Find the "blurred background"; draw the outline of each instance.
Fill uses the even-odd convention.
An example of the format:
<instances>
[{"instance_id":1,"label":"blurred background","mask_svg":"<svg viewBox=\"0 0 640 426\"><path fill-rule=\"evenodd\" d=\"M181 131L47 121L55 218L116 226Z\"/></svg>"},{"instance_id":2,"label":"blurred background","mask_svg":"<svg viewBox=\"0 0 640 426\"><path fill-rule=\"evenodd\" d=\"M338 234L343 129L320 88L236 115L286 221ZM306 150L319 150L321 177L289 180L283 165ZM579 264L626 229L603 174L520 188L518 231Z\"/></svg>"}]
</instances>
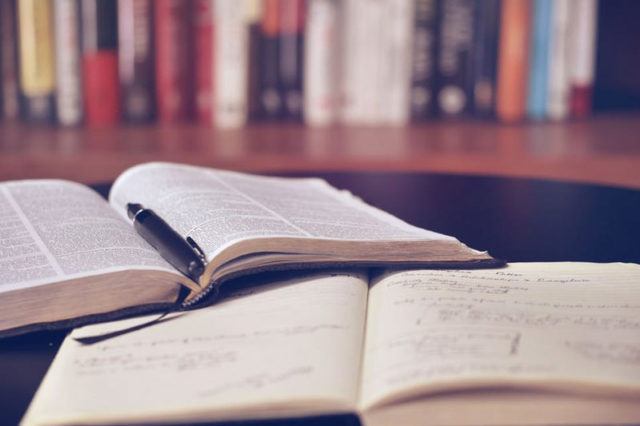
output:
<instances>
[{"instance_id":1,"label":"blurred background","mask_svg":"<svg viewBox=\"0 0 640 426\"><path fill-rule=\"evenodd\" d=\"M67 178L87 183L111 181L126 168L141 161L172 161L255 172L286 173L344 171L426 172L543 178L640 188L640 20L640 1L629 0L219 0L0 0L1 64L0 180L43 177Z\"/></svg>"}]
</instances>

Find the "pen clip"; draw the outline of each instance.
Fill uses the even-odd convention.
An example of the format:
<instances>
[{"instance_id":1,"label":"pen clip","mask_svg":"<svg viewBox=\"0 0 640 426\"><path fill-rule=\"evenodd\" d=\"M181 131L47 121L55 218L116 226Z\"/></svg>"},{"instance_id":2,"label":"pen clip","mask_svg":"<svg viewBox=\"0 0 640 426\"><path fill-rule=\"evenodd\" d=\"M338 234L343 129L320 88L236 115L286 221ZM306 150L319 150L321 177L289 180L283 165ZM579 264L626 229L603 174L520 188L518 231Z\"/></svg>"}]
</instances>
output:
<instances>
[{"instance_id":1,"label":"pen clip","mask_svg":"<svg viewBox=\"0 0 640 426\"><path fill-rule=\"evenodd\" d=\"M203 250L195 241L192 237L188 236L187 235L186 240L187 242L200 257L202 260L206 262L206 256Z\"/></svg>"}]
</instances>

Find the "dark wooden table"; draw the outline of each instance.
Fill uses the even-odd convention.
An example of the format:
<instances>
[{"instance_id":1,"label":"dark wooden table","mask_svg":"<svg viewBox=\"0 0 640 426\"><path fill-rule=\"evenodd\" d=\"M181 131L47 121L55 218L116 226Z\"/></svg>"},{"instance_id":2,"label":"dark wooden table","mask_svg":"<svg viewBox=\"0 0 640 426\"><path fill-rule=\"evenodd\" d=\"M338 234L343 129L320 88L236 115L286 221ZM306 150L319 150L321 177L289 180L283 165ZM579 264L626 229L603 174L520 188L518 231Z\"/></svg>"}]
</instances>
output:
<instances>
[{"instance_id":1,"label":"dark wooden table","mask_svg":"<svg viewBox=\"0 0 640 426\"><path fill-rule=\"evenodd\" d=\"M510 261L582 261L605 262L619 261L640 263L640 191L599 186L572 184L538 180L455 176L412 173L330 173L321 175L335 186L351 190L369 203L386 210L415 225L455 236L472 247L487 250L494 256ZM64 336L65 332L49 332L21 336L0 341L0 425L9 425L17 423L26 409ZM357 419L351 417L336 419L307 419L291 423L326 424L338 420L344 424L357 424ZM97 185L96 189L105 195L109 185Z\"/></svg>"}]
</instances>

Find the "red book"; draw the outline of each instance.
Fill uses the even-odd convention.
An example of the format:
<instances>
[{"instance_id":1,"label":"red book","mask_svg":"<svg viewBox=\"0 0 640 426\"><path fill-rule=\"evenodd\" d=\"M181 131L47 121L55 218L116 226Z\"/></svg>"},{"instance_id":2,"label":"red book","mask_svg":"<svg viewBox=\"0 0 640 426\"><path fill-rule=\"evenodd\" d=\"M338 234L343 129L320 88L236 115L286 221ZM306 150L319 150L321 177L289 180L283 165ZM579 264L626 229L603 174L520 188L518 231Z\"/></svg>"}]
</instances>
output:
<instances>
[{"instance_id":1,"label":"red book","mask_svg":"<svg viewBox=\"0 0 640 426\"><path fill-rule=\"evenodd\" d=\"M213 64L214 52L213 53L214 45L213 17L214 9L213 0L198 0L195 5L194 12L195 50L198 53L195 56L195 72L196 76L195 81L195 103L197 120L204 124L214 124L214 68Z\"/></svg>"},{"instance_id":2,"label":"red book","mask_svg":"<svg viewBox=\"0 0 640 426\"><path fill-rule=\"evenodd\" d=\"M86 110L86 124L96 126L111 125L117 123L120 117L120 102L118 68L117 51L117 3L110 0L84 0L80 2L82 11L83 59L82 57L83 75L84 103Z\"/></svg>"},{"instance_id":3,"label":"red book","mask_svg":"<svg viewBox=\"0 0 640 426\"><path fill-rule=\"evenodd\" d=\"M118 122L120 114L120 104L118 74L118 67L117 54L115 50L100 50L90 53L85 53L83 60L84 87L87 124L98 126L112 125Z\"/></svg>"},{"instance_id":4,"label":"red book","mask_svg":"<svg viewBox=\"0 0 640 426\"><path fill-rule=\"evenodd\" d=\"M157 107L159 120L166 123L188 120L192 116L193 90L191 68L191 54L190 47L192 43L190 19L191 15L191 2L187 0L156 0L155 5L156 72Z\"/></svg>"}]
</instances>

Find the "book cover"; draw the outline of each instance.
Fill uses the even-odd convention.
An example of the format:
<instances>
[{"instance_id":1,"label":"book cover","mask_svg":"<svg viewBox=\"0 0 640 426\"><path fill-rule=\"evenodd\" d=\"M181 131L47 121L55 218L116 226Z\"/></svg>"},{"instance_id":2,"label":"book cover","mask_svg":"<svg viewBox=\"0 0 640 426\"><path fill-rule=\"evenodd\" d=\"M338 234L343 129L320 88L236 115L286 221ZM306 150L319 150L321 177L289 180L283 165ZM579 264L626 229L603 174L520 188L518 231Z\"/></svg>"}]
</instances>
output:
<instances>
[{"instance_id":1,"label":"book cover","mask_svg":"<svg viewBox=\"0 0 640 426\"><path fill-rule=\"evenodd\" d=\"M499 119L506 122L518 121L524 119L526 114L526 102L529 61L528 56L531 21L530 20L530 2L526 0L503 0L501 9L500 30L498 54L496 114Z\"/></svg>"},{"instance_id":2,"label":"book cover","mask_svg":"<svg viewBox=\"0 0 640 426\"><path fill-rule=\"evenodd\" d=\"M117 44L117 2L109 0L82 0L81 5L82 22L83 72L84 100L86 115L86 124L93 126L103 126L112 125L118 122L120 118L120 97L118 71Z\"/></svg>"},{"instance_id":3,"label":"book cover","mask_svg":"<svg viewBox=\"0 0 640 426\"><path fill-rule=\"evenodd\" d=\"M473 110L476 115L482 117L493 117L495 113L496 93L496 68L499 32L500 0L486 0L477 3L475 22L475 38L473 50L474 61L473 68Z\"/></svg>"},{"instance_id":4,"label":"book cover","mask_svg":"<svg viewBox=\"0 0 640 426\"><path fill-rule=\"evenodd\" d=\"M380 14L372 21L381 23L371 28L387 28L381 32L380 45L371 45L372 50L376 51L376 63L379 70L376 82L377 101L374 123L378 122L390 125L404 125L410 120L411 59L412 53L411 49L413 34L413 3L403 0L395 0L381 4L383 7L379 9Z\"/></svg>"},{"instance_id":5,"label":"book cover","mask_svg":"<svg viewBox=\"0 0 640 426\"><path fill-rule=\"evenodd\" d=\"M260 119L261 111L260 94L261 66L261 24L263 12L263 0L246 0L248 4L247 27L248 25L248 91L247 95L248 117L249 120L256 120Z\"/></svg>"},{"instance_id":6,"label":"book cover","mask_svg":"<svg viewBox=\"0 0 640 426\"><path fill-rule=\"evenodd\" d=\"M528 116L533 119L543 119L546 115L548 78L549 66L549 56L552 12L553 4L552 0L534 0L533 7L533 14L531 46L530 51L530 70L528 86L527 107Z\"/></svg>"},{"instance_id":7,"label":"book cover","mask_svg":"<svg viewBox=\"0 0 640 426\"><path fill-rule=\"evenodd\" d=\"M303 87L304 41L304 30L305 10L303 0L280 0L279 52L278 63L279 79L284 119L298 121L302 119L303 101L302 91Z\"/></svg>"},{"instance_id":8,"label":"book cover","mask_svg":"<svg viewBox=\"0 0 640 426\"><path fill-rule=\"evenodd\" d=\"M555 0L553 6L551 17L551 28L549 54L549 65L547 91L547 117L551 119L558 120L567 118L569 113L569 64L570 60L569 55L569 44L570 16L572 13L572 5L569 0Z\"/></svg>"},{"instance_id":9,"label":"book cover","mask_svg":"<svg viewBox=\"0 0 640 426\"><path fill-rule=\"evenodd\" d=\"M260 91L261 118L268 120L272 120L281 118L283 110L283 102L281 96L279 77L280 77L279 69L280 45L279 35L280 29L280 0L265 0L261 24L261 49L260 70L261 68Z\"/></svg>"},{"instance_id":10,"label":"book cover","mask_svg":"<svg viewBox=\"0 0 640 426\"><path fill-rule=\"evenodd\" d=\"M597 0L578 0L572 4L571 24L570 29L569 53L571 58L570 67L570 112L573 117L584 118L590 114L592 107L592 96L595 68L595 56L597 32L597 14L598 4Z\"/></svg>"},{"instance_id":11,"label":"book cover","mask_svg":"<svg viewBox=\"0 0 640 426\"><path fill-rule=\"evenodd\" d=\"M433 116L435 109L435 69L437 38L437 0L414 0L414 28L412 52L412 70L410 99L412 120L421 121Z\"/></svg>"},{"instance_id":12,"label":"book cover","mask_svg":"<svg viewBox=\"0 0 640 426\"><path fill-rule=\"evenodd\" d=\"M2 85L0 93L1 99L1 107L3 118L9 120L16 120L19 116L19 97L18 68L16 18L16 4L15 0L5 0L0 2L0 81Z\"/></svg>"},{"instance_id":13,"label":"book cover","mask_svg":"<svg viewBox=\"0 0 640 426\"><path fill-rule=\"evenodd\" d=\"M305 35L303 92L304 104L303 110L305 123L314 126L330 125L337 120L340 94L340 83L341 47L343 24L341 17L343 12L343 3L337 0L311 0L308 4L307 15L305 26Z\"/></svg>"},{"instance_id":14,"label":"book cover","mask_svg":"<svg viewBox=\"0 0 640 426\"><path fill-rule=\"evenodd\" d=\"M19 80L22 99L21 106L23 120L28 122L39 123L50 123L54 118L54 102L55 74L53 18L52 3L47 1L31 0L20 0L18 4L18 13L20 76Z\"/></svg>"},{"instance_id":15,"label":"book cover","mask_svg":"<svg viewBox=\"0 0 640 426\"><path fill-rule=\"evenodd\" d=\"M210 125L214 123L214 106L213 102L214 84L214 71L215 67L213 62L214 54L214 32L213 28L214 14L214 4L213 0L197 0L193 10L194 15L193 19L194 25L195 51L198 53L195 56L195 100L196 118L200 123Z\"/></svg>"},{"instance_id":16,"label":"book cover","mask_svg":"<svg viewBox=\"0 0 640 426\"><path fill-rule=\"evenodd\" d=\"M459 117L471 113L473 89L473 46L475 9L478 4L473 0L442 0L440 11L439 46L437 57L437 105L439 115L445 117Z\"/></svg>"},{"instance_id":17,"label":"book cover","mask_svg":"<svg viewBox=\"0 0 640 426\"><path fill-rule=\"evenodd\" d=\"M248 117L248 63L249 59L248 2L244 0L216 0L215 4L214 21L214 63L216 68L214 73L215 99L215 117L217 126L227 128L237 128L245 125Z\"/></svg>"},{"instance_id":18,"label":"book cover","mask_svg":"<svg viewBox=\"0 0 640 426\"><path fill-rule=\"evenodd\" d=\"M80 124L83 118L82 81L82 58L80 38L80 6L77 0L58 0L52 3L54 7L55 35L56 85L56 102L57 118L59 123L66 126L71 126Z\"/></svg>"},{"instance_id":19,"label":"book cover","mask_svg":"<svg viewBox=\"0 0 640 426\"><path fill-rule=\"evenodd\" d=\"M157 109L159 121L165 123L179 122L187 120L192 117L193 97L193 72L191 67L192 55L191 47L193 44L191 28L191 2L187 0L156 0L155 5L155 12L156 68L156 85Z\"/></svg>"},{"instance_id":20,"label":"book cover","mask_svg":"<svg viewBox=\"0 0 640 426\"><path fill-rule=\"evenodd\" d=\"M154 4L152 0L118 0L118 52L119 78L122 97L122 110L123 118L129 122L139 123L150 122L155 116L154 52L153 9Z\"/></svg>"}]
</instances>

